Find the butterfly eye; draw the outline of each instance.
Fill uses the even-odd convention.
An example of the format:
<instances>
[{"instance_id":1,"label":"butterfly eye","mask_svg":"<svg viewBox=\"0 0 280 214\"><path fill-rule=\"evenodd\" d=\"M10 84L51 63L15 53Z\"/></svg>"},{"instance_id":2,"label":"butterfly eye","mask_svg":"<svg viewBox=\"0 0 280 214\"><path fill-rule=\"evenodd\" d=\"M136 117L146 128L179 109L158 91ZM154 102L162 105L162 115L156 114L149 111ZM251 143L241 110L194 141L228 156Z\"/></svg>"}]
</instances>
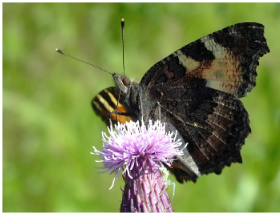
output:
<instances>
[{"instance_id":1,"label":"butterfly eye","mask_svg":"<svg viewBox=\"0 0 280 214\"><path fill-rule=\"evenodd\" d=\"M124 77L122 81L125 86L129 86L130 84L130 79L126 77Z\"/></svg>"}]
</instances>

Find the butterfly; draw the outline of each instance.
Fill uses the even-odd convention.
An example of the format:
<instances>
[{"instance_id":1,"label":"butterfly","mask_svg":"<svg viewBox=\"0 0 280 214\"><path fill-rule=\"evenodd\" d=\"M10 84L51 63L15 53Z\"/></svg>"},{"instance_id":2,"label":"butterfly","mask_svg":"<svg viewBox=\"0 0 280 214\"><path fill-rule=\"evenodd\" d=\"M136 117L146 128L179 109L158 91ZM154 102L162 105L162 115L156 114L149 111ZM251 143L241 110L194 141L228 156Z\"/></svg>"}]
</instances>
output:
<instances>
[{"instance_id":1,"label":"butterfly","mask_svg":"<svg viewBox=\"0 0 280 214\"><path fill-rule=\"evenodd\" d=\"M243 104L239 99L247 95L256 84L256 69L259 63L258 59L270 51L264 37L264 27L261 23L239 23L225 28L203 37L181 48L155 64L145 73L140 83L133 81L126 77L113 74L116 87L110 87L97 94L92 101L92 106L96 114L100 116L107 125L109 124L109 114L113 123L119 122L124 123L131 120L135 121L143 119L144 123L150 119L155 120L159 119L167 124L167 131L177 131L178 136L187 146L182 157L177 157L169 171L174 174L178 182L191 181L195 182L197 178L204 174L213 173L220 174L225 166L229 166L234 162L242 163L240 151L245 139L251 131L249 124L249 116Z\"/></svg>"}]
</instances>

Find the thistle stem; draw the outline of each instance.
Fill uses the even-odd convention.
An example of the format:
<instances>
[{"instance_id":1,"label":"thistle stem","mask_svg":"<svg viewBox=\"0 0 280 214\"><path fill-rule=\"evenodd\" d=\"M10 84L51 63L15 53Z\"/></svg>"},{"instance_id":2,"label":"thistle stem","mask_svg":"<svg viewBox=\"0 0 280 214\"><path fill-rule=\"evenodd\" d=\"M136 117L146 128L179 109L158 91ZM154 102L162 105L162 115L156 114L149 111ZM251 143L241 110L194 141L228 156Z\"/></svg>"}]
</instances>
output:
<instances>
[{"instance_id":1,"label":"thistle stem","mask_svg":"<svg viewBox=\"0 0 280 214\"><path fill-rule=\"evenodd\" d=\"M162 173L157 169L153 171L149 169L143 170L143 164L139 162L139 165L134 167L130 172L130 176L126 173L123 177L125 184L124 189L120 211L123 212L173 212L172 206L166 189L165 184L162 178Z\"/></svg>"}]
</instances>

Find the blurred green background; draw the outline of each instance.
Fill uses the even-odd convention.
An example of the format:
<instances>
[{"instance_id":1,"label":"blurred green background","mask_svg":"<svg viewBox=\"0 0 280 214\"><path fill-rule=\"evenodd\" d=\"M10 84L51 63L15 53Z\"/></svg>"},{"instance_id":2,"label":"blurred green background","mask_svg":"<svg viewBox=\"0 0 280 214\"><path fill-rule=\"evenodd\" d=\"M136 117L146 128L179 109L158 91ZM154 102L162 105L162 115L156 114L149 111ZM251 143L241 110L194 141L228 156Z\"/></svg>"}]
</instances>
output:
<instances>
[{"instance_id":1,"label":"blurred green background","mask_svg":"<svg viewBox=\"0 0 280 214\"><path fill-rule=\"evenodd\" d=\"M3 3L3 212L119 212L122 193L120 189L124 185L121 178L116 182L113 189L109 191L114 175L98 174L101 164L94 161L99 158L90 154L93 145L101 150L101 132L106 130L106 126L93 112L90 105L91 99L101 90L114 85L112 77L104 72L56 53L54 48L59 48L72 55L100 66L112 72L122 73L122 53L120 19L124 17L126 21L125 34L125 53L126 73L128 77L140 80L146 71L155 63L181 47L201 37L230 25L240 22L261 22L265 27L265 36L271 52L260 59L258 70L257 85L248 96L242 99L250 115L252 132L247 139L245 145L242 149L243 164L235 164L224 169L221 175L212 174L203 176L194 183L176 184L176 193L172 202L175 212L219 212L280 211L280 74L279 70L280 48L280 4L272 3L268 4L252 3L248 4L236 3L227 4L217 3L146 4L142 3L82 3ZM174 177L170 176L171 181L175 181Z\"/></svg>"}]
</instances>

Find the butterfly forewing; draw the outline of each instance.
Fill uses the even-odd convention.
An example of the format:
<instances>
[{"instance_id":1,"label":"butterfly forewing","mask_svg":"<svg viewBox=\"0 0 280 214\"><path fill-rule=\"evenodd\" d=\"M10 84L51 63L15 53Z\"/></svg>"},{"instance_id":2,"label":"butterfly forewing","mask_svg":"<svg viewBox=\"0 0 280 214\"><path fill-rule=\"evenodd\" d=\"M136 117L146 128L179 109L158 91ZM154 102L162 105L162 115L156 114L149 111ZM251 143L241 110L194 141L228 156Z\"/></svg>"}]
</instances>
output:
<instances>
[{"instance_id":1,"label":"butterfly forewing","mask_svg":"<svg viewBox=\"0 0 280 214\"><path fill-rule=\"evenodd\" d=\"M256 85L256 68L258 64L258 58L269 52L264 35L264 26L258 23L240 23L228 27L197 40L183 47L151 67L141 81L139 85L151 87L157 84L167 82L191 83L193 78L200 78L205 80L206 87L232 94L237 97L243 97Z\"/></svg>"},{"instance_id":2,"label":"butterfly forewing","mask_svg":"<svg viewBox=\"0 0 280 214\"><path fill-rule=\"evenodd\" d=\"M113 113L110 116L110 112L115 111L124 113L128 113L126 109L122 103L122 98L120 97L119 103L118 103L119 95L119 94L116 87L111 87L102 91L98 94L96 96L92 101L92 106L96 114L101 117L104 122L108 125L109 125L109 121L111 118L112 124L116 124L118 120L119 122L124 124L125 123L131 120L132 119L128 116L124 116L119 114ZM118 109L117 108L117 102L118 104Z\"/></svg>"}]
</instances>

